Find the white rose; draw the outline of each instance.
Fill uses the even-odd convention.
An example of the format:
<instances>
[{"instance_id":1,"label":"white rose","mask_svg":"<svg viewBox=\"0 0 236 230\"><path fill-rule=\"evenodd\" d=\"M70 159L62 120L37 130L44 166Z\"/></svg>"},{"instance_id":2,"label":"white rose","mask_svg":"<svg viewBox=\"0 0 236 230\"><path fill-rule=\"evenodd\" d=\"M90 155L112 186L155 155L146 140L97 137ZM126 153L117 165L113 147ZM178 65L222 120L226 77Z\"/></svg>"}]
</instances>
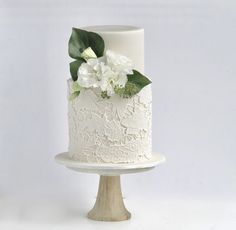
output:
<instances>
[{"instance_id":1,"label":"white rose","mask_svg":"<svg viewBox=\"0 0 236 230\"><path fill-rule=\"evenodd\" d=\"M122 73L131 74L133 73L132 68L133 70L133 64L131 60L127 57L122 55L117 54L107 49L105 57L106 55L107 65L109 65L115 72Z\"/></svg>"},{"instance_id":2,"label":"white rose","mask_svg":"<svg viewBox=\"0 0 236 230\"><path fill-rule=\"evenodd\" d=\"M134 72L132 71L133 65L131 60L124 56L116 54L113 52L108 50L103 57L97 58L91 58L87 60L87 63L83 63L78 70L78 82L81 87L88 88L92 87L101 89L101 91L106 91L108 96L114 95L114 86L124 87L127 81L127 74L131 74Z\"/></svg>"},{"instance_id":3,"label":"white rose","mask_svg":"<svg viewBox=\"0 0 236 230\"><path fill-rule=\"evenodd\" d=\"M103 86L106 76L111 72L110 68L105 65L105 60L102 56L102 58L92 58L87 61L87 63L82 63L79 69L78 70L78 80L77 80L80 86L85 87L83 88L98 87Z\"/></svg>"},{"instance_id":4,"label":"white rose","mask_svg":"<svg viewBox=\"0 0 236 230\"><path fill-rule=\"evenodd\" d=\"M116 74L113 79L113 81L114 85L123 88L127 82L127 74L131 74L133 73L132 68L133 70L133 65L132 61L128 58L124 56L117 54L109 50L107 50L106 53L106 58L107 64L112 70L112 71L116 73Z\"/></svg>"}]
</instances>

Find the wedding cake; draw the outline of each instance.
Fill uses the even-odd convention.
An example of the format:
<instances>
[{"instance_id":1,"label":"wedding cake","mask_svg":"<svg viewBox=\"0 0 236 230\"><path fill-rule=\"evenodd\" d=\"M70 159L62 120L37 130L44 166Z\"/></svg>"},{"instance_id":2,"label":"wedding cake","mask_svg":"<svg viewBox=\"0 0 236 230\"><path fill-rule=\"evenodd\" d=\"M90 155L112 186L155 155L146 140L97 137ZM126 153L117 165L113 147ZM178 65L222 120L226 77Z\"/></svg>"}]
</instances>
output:
<instances>
[{"instance_id":1,"label":"wedding cake","mask_svg":"<svg viewBox=\"0 0 236 230\"><path fill-rule=\"evenodd\" d=\"M69 157L80 162L95 163L135 163L147 160L152 157L151 135L152 99L150 81L144 74L144 29L132 26L94 26L79 29L73 27L69 43L69 54L71 58L75 59L70 65L70 72L72 78L68 80L68 110L69 132Z\"/></svg>"}]
</instances>

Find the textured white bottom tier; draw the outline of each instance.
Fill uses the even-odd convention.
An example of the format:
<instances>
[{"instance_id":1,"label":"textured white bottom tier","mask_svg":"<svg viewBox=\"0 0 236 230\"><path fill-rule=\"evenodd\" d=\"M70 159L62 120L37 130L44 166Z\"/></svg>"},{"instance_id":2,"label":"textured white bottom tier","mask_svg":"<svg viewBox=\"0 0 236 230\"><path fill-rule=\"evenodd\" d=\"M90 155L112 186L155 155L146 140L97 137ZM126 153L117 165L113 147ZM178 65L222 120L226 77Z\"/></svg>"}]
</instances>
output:
<instances>
[{"instance_id":1,"label":"textured white bottom tier","mask_svg":"<svg viewBox=\"0 0 236 230\"><path fill-rule=\"evenodd\" d=\"M117 163L127 163L144 161L151 158L152 154L151 139L151 105L152 101L151 94L151 90L150 86L147 86L138 94L129 99L122 98L116 95L108 99L103 99L98 91L90 89L83 90L75 100L69 102L68 110L69 126L69 156L75 160L83 162ZM70 86L71 82L69 80L69 93L71 89Z\"/></svg>"}]
</instances>

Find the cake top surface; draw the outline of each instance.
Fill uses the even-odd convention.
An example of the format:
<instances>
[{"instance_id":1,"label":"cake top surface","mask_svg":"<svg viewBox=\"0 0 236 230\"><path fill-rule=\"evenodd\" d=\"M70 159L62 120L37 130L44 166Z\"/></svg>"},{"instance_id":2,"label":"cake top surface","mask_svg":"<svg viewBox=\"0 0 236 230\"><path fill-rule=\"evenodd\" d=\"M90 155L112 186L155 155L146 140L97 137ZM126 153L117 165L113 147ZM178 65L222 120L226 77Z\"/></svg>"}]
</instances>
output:
<instances>
[{"instance_id":1,"label":"cake top surface","mask_svg":"<svg viewBox=\"0 0 236 230\"><path fill-rule=\"evenodd\" d=\"M127 33L128 32L143 31L143 28L138 27L134 26L124 25L99 25L95 26L91 26L83 27L83 29L92 31L97 32L109 33L112 32L112 33L117 32L123 32Z\"/></svg>"}]
</instances>

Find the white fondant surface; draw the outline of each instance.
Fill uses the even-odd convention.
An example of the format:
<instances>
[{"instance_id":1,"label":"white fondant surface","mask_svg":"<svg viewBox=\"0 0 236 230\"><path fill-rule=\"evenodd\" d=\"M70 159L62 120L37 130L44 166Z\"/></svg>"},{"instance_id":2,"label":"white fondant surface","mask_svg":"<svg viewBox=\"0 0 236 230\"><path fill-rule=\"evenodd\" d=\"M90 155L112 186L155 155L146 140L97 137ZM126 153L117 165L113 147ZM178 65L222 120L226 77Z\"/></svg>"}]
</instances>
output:
<instances>
[{"instance_id":1,"label":"white fondant surface","mask_svg":"<svg viewBox=\"0 0 236 230\"><path fill-rule=\"evenodd\" d=\"M130 26L123 26L117 25L113 26L108 25L104 26L93 26L82 28L89 31L92 31L97 33L104 39L105 45L105 49L114 51L116 53L126 56L132 60L134 64L134 69L136 69L140 72L144 73L144 30L141 28Z\"/></svg>"},{"instance_id":2,"label":"white fondant surface","mask_svg":"<svg viewBox=\"0 0 236 230\"><path fill-rule=\"evenodd\" d=\"M165 158L162 154L158 154L154 153L150 159L146 161L136 163L118 164L113 164L105 163L107 164L97 163L92 163L75 161L69 157L68 152L64 152L57 155L56 155L55 159L58 163L63 165L70 169L80 172L91 173L95 173L101 175L114 176L123 174L144 172L152 169L158 165L164 162L165 162Z\"/></svg>"}]
</instances>

